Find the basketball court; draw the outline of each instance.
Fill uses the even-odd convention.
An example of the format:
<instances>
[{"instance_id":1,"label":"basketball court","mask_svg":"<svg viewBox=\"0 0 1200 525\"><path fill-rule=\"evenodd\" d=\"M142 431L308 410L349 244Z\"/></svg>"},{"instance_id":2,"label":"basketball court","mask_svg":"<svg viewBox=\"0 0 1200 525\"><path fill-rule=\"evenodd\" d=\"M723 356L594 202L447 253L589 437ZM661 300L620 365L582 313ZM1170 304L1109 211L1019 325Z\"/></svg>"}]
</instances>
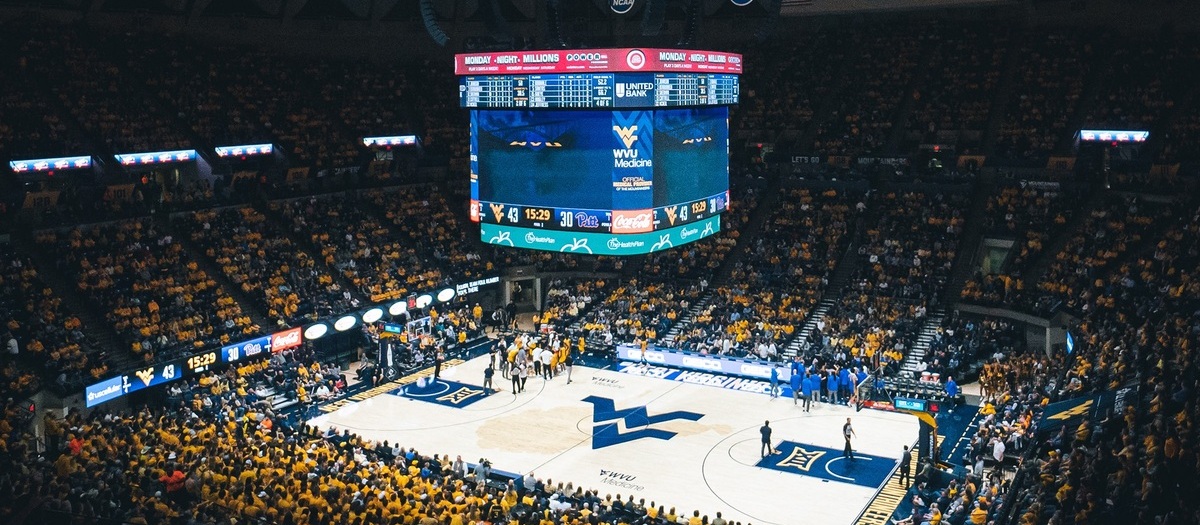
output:
<instances>
[{"instance_id":1,"label":"basketball court","mask_svg":"<svg viewBox=\"0 0 1200 525\"><path fill-rule=\"evenodd\" d=\"M895 470L903 445L911 445L918 436L918 420L908 415L815 403L807 414L787 398L770 399L762 382L713 380L708 374L678 374L651 366L626 364L612 371L576 366L570 385L562 374L548 381L530 376L524 392L513 396L510 382L496 373L496 393L486 394L481 387L487 356L443 369L440 380L418 389L414 384L346 405L310 421L320 428L348 429L370 440L396 442L422 453L460 455L470 464L486 457L497 470L522 474L531 472L542 481L565 482L627 498L629 494L690 516L694 509L713 518L719 510L726 519L757 524L852 523ZM857 436L854 460L843 459L842 425L850 416ZM775 451L765 458L760 457L760 427L770 419Z\"/></svg>"}]
</instances>

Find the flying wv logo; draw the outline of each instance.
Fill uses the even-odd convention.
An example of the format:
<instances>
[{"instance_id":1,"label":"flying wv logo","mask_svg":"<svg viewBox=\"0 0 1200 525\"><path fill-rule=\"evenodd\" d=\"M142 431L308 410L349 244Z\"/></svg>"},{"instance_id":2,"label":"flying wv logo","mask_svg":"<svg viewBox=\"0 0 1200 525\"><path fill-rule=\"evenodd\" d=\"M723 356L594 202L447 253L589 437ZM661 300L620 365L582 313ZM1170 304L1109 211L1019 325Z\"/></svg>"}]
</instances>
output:
<instances>
[{"instance_id":1,"label":"flying wv logo","mask_svg":"<svg viewBox=\"0 0 1200 525\"><path fill-rule=\"evenodd\" d=\"M676 411L650 416L645 405L626 409L616 410L612 399L595 396L589 396L582 401L593 404L593 432L592 449L599 449L627 442L645 438L668 440L675 436L675 432L658 429L649 428L652 424L676 420L698 421L705 415L697 413L684 411ZM618 427L622 421L627 431L622 433ZM643 427L637 430L629 429Z\"/></svg>"},{"instance_id":2,"label":"flying wv logo","mask_svg":"<svg viewBox=\"0 0 1200 525\"><path fill-rule=\"evenodd\" d=\"M1088 413L1093 404L1093 400L1089 399L1079 405L1070 408L1052 415L1048 416L1049 419L1065 421Z\"/></svg>"},{"instance_id":3,"label":"flying wv logo","mask_svg":"<svg viewBox=\"0 0 1200 525\"><path fill-rule=\"evenodd\" d=\"M626 148L632 148L634 143L638 140L638 135L634 134L638 131L639 126L635 125L627 126L622 126L614 125L613 130L623 142Z\"/></svg>"}]
</instances>

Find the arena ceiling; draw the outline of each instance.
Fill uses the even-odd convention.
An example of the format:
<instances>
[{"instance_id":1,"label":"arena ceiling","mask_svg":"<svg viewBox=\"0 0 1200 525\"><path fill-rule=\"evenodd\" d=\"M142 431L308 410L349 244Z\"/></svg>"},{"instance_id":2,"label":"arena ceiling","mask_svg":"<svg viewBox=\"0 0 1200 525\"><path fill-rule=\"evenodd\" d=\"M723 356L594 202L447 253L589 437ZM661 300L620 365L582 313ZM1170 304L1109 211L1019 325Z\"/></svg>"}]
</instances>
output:
<instances>
[{"instance_id":1,"label":"arena ceiling","mask_svg":"<svg viewBox=\"0 0 1200 525\"><path fill-rule=\"evenodd\" d=\"M356 21L385 20L420 20L419 0L42 0L0 0L0 5L112 13L141 13L190 17L229 17ZM806 16L847 13L927 9L1012 4L1018 0L735 0L699 0L705 17L762 17L779 2L782 16ZM442 20L482 17L481 10L492 1L507 20L515 22L536 20L545 10L547 2L554 1L574 17L593 18L620 17L640 17L645 6L657 1L667 3L667 18L682 18L684 10L681 4L688 0L633 0L633 7L621 14L616 13L610 3L616 0L432 0L434 10Z\"/></svg>"}]
</instances>

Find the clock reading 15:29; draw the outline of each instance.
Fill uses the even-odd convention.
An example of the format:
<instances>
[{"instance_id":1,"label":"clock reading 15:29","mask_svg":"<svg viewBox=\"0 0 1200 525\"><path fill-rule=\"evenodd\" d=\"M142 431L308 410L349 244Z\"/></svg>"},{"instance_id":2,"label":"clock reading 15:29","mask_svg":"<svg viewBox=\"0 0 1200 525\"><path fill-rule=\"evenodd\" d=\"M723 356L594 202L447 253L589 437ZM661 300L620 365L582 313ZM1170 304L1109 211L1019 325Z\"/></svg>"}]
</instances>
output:
<instances>
[{"instance_id":1,"label":"clock reading 15:29","mask_svg":"<svg viewBox=\"0 0 1200 525\"><path fill-rule=\"evenodd\" d=\"M542 222L551 220L552 213L549 208L527 207L523 208L524 218L528 221L533 221Z\"/></svg>"},{"instance_id":2,"label":"clock reading 15:29","mask_svg":"<svg viewBox=\"0 0 1200 525\"><path fill-rule=\"evenodd\" d=\"M187 360L187 366L189 370L195 370L206 367L216 363L217 359L217 351L211 351L189 357Z\"/></svg>"}]
</instances>

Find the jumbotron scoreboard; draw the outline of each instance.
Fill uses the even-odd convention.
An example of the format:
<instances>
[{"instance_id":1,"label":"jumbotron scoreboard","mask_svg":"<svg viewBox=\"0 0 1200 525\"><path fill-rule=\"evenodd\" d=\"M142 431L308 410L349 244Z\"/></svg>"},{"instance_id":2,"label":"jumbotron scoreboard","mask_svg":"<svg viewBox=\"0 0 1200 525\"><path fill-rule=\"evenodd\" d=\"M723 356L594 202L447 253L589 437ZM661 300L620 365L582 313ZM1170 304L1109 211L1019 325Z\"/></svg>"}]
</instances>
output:
<instances>
[{"instance_id":1,"label":"jumbotron scoreboard","mask_svg":"<svg viewBox=\"0 0 1200 525\"><path fill-rule=\"evenodd\" d=\"M520 248L611 255L634 255L675 247L715 234L720 228L719 215L729 209L728 172L728 106L738 103L741 55L706 51L632 48L463 54L455 56L461 107L470 110L471 140L471 219L481 224L482 241Z\"/></svg>"}]
</instances>

